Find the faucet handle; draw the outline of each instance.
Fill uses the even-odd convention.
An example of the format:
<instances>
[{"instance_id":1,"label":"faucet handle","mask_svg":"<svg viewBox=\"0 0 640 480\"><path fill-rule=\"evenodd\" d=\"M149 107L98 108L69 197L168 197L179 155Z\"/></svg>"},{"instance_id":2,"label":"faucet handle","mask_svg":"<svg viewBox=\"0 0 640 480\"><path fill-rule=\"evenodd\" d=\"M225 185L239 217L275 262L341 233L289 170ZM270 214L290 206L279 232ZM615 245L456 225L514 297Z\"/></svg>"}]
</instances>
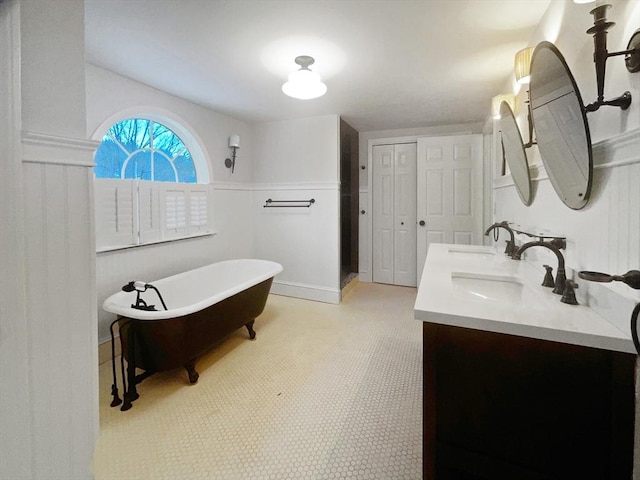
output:
<instances>
[{"instance_id":1,"label":"faucet handle","mask_svg":"<svg viewBox=\"0 0 640 480\"><path fill-rule=\"evenodd\" d=\"M553 269L551 266L547 265L543 265L543 266L546 270L546 271L542 284L542 286L549 287L555 287L555 282L552 273Z\"/></svg>"},{"instance_id":2,"label":"faucet handle","mask_svg":"<svg viewBox=\"0 0 640 480\"><path fill-rule=\"evenodd\" d=\"M513 257L514 254L516 250L515 245L515 243L510 240L505 240L506 245L504 253L509 257Z\"/></svg>"},{"instance_id":3,"label":"faucet handle","mask_svg":"<svg viewBox=\"0 0 640 480\"><path fill-rule=\"evenodd\" d=\"M561 300L562 303L573 305L578 305L575 295L574 289L578 288L578 284L572 280L567 279L565 283L564 291Z\"/></svg>"}]
</instances>

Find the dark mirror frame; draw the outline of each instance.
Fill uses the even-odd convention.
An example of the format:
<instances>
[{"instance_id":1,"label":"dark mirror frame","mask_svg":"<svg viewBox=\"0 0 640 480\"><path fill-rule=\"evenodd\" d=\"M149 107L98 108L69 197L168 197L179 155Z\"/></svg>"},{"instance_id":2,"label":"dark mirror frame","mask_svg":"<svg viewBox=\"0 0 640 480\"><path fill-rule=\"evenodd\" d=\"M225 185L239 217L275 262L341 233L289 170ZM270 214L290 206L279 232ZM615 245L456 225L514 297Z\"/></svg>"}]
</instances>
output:
<instances>
[{"instance_id":1,"label":"dark mirror frame","mask_svg":"<svg viewBox=\"0 0 640 480\"><path fill-rule=\"evenodd\" d=\"M531 67L531 79L530 88L532 115L532 119L537 136L538 149L550 181L554 189L563 203L572 209L577 210L584 208L589 200L593 179L593 157L591 140L586 109L576 82L563 56L555 45L550 42L544 41L537 45L532 56ZM536 126L536 110L542 105L537 105L538 101L536 97L536 70L542 68L536 62L543 51L551 52L562 67L567 78L571 83L576 102L579 107L585 136L586 150L582 152L572 152L571 158L551 158L550 151L547 147L548 141L544 137L544 130ZM582 154L582 161L587 162L588 173L584 190L581 194L580 201L575 201L567 198L566 192L567 188L563 188L562 181L558 177L557 162L573 161L576 155Z\"/></svg>"},{"instance_id":2,"label":"dark mirror frame","mask_svg":"<svg viewBox=\"0 0 640 480\"><path fill-rule=\"evenodd\" d=\"M530 206L533 200L533 194L528 161L520 130L515 118L513 111L507 102L503 101L500 106L500 118L498 121L498 127L501 133L501 142L504 156L508 165L517 192L522 202L526 206Z\"/></svg>"}]
</instances>

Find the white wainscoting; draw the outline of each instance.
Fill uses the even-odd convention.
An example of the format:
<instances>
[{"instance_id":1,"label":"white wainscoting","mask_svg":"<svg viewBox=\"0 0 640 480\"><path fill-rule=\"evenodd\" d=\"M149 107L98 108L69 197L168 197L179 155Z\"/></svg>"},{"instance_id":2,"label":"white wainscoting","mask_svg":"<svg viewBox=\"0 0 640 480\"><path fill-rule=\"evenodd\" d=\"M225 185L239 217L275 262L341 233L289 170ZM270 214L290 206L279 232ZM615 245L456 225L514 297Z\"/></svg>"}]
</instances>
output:
<instances>
[{"instance_id":1,"label":"white wainscoting","mask_svg":"<svg viewBox=\"0 0 640 480\"><path fill-rule=\"evenodd\" d=\"M22 138L23 166L25 281L29 376L26 382L30 397L32 457L32 478L90 478L89 467L98 430L97 394L97 339L94 231L92 193L92 154L96 147L95 142L29 133L24 133Z\"/></svg>"},{"instance_id":2,"label":"white wainscoting","mask_svg":"<svg viewBox=\"0 0 640 480\"><path fill-rule=\"evenodd\" d=\"M99 253L97 257L97 289L99 338L101 343L110 339L109 326L116 316L102 310L101 305L107 297L120 290L123 285L132 280L141 280L149 282L211 263L232 258L253 258L253 238L251 220L251 193L248 185L231 185L215 184L213 192L213 227L216 235L205 236L131 248L117 251Z\"/></svg>"},{"instance_id":3,"label":"white wainscoting","mask_svg":"<svg viewBox=\"0 0 640 480\"><path fill-rule=\"evenodd\" d=\"M275 278L272 288L272 293L331 303L339 303L341 298L339 274L340 257L339 218L339 185L335 182L321 183L275 184L264 184L254 185L252 205L254 232L254 253L256 257L275 261L283 265L283 272ZM316 201L310 207L290 208L264 208L267 199L280 200L307 200L312 198Z\"/></svg>"},{"instance_id":4,"label":"white wainscoting","mask_svg":"<svg viewBox=\"0 0 640 480\"><path fill-rule=\"evenodd\" d=\"M551 185L542 165L537 165L530 169L535 194L532 206L526 207L520 202L510 177L502 177L494 182L496 221L506 220L525 225L533 225L566 235L568 244L565 253L569 276L580 270L593 270L616 274L640 268L640 163L640 130L636 129L593 145L594 168L594 178L590 201L584 209L576 211L569 209L559 199ZM601 287L576 278L581 287L575 292L584 302L594 306L602 303L602 293L590 295ZM615 282L603 287L630 302L640 301L640 291L633 290L621 283ZM630 312L625 304L620 313L606 313L614 316L613 321L627 329ZM546 251L531 253L554 265L554 258L546 256Z\"/></svg>"}]
</instances>

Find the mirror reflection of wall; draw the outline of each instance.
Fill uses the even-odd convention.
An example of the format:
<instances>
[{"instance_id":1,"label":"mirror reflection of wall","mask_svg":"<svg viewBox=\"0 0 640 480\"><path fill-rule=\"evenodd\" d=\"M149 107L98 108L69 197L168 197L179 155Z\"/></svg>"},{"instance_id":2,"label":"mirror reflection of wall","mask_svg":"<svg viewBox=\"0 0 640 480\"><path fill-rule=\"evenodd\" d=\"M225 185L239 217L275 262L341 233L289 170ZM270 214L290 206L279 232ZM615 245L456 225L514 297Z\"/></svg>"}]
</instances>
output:
<instances>
[{"instance_id":1,"label":"mirror reflection of wall","mask_svg":"<svg viewBox=\"0 0 640 480\"><path fill-rule=\"evenodd\" d=\"M538 146L541 158L552 185L561 200L571 209L581 209L588 203L592 183L593 165L591 139L585 110L579 90L564 58L555 45L549 42L541 42L535 49L531 64L531 76L530 89L532 118L536 133Z\"/></svg>"},{"instance_id":2,"label":"mirror reflection of wall","mask_svg":"<svg viewBox=\"0 0 640 480\"><path fill-rule=\"evenodd\" d=\"M512 110L508 103L503 101L500 106L500 118L498 122L498 127L501 133L501 140L504 157L507 163L517 192L524 205L529 206L533 200L529 167L520 131Z\"/></svg>"}]
</instances>

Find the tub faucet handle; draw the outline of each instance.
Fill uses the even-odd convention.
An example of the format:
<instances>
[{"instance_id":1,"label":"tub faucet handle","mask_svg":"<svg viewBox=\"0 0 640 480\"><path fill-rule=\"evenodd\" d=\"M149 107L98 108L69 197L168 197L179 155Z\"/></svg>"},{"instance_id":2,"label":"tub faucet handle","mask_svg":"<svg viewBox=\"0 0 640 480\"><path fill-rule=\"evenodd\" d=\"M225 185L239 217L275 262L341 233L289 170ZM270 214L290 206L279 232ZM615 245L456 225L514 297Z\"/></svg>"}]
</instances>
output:
<instances>
[{"instance_id":1,"label":"tub faucet handle","mask_svg":"<svg viewBox=\"0 0 640 480\"><path fill-rule=\"evenodd\" d=\"M574 289L578 288L578 284L572 280L567 279L565 283L564 291L561 300L561 302L572 305L578 305L575 295Z\"/></svg>"}]
</instances>

